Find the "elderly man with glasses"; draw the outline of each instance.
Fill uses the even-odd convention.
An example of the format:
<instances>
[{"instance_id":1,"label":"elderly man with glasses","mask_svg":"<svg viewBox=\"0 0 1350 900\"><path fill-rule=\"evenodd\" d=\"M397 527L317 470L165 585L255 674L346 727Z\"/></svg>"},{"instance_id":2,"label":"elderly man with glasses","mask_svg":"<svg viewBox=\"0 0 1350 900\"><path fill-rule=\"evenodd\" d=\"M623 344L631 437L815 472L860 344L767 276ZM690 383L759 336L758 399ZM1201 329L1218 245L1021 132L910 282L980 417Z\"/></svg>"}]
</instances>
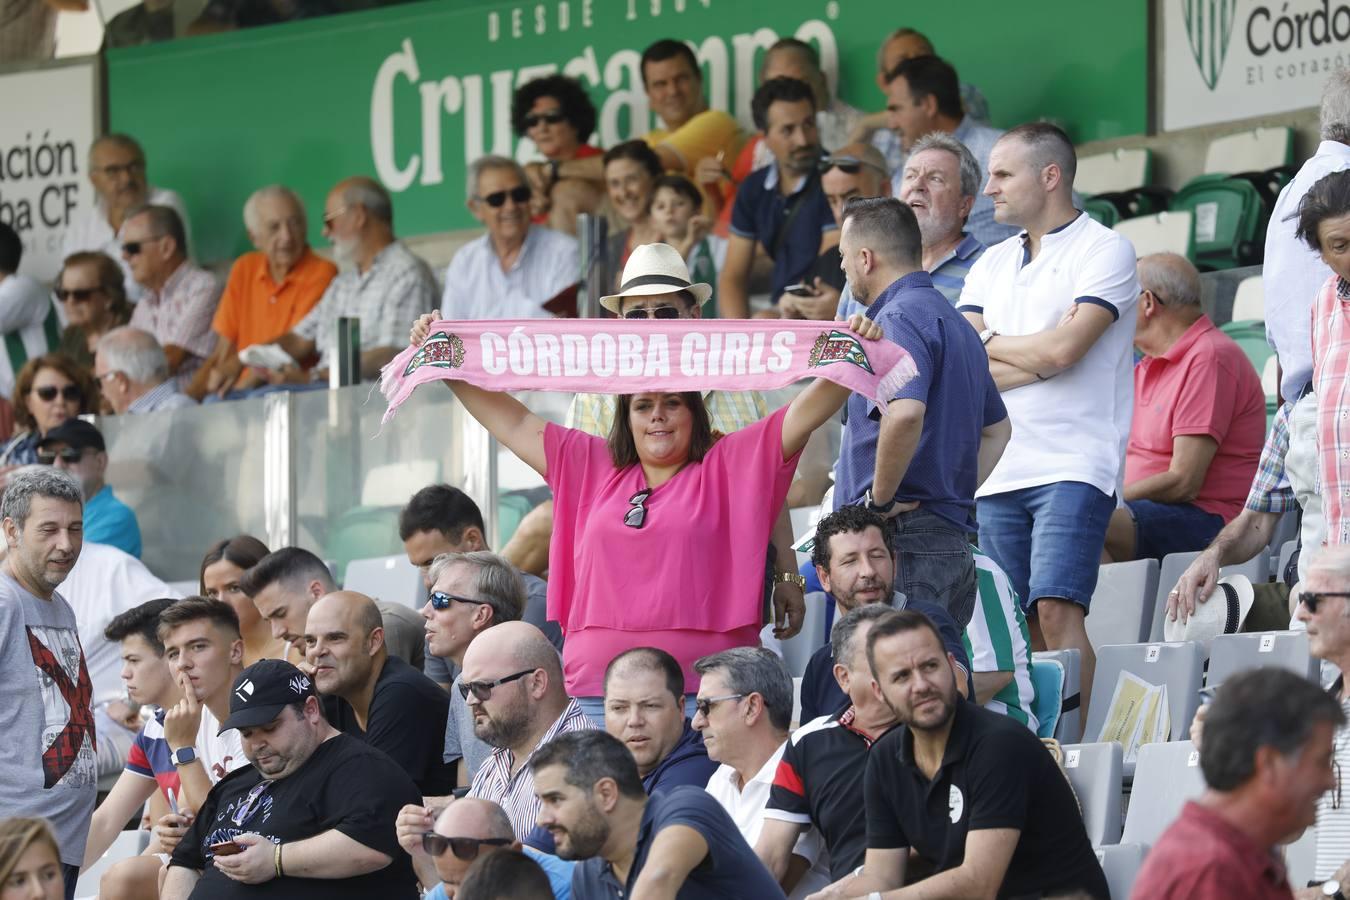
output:
<instances>
[{"instance_id":1,"label":"elderly man with glasses","mask_svg":"<svg viewBox=\"0 0 1350 900\"><path fill-rule=\"evenodd\" d=\"M486 233L462 247L448 265L441 308L446 319L533 318L575 311L575 289L580 271L578 244L575 238L531 222L529 183L521 166L512 160L497 156L483 156L470 165L466 183L467 207L475 218L486 227Z\"/></svg>"}]
</instances>

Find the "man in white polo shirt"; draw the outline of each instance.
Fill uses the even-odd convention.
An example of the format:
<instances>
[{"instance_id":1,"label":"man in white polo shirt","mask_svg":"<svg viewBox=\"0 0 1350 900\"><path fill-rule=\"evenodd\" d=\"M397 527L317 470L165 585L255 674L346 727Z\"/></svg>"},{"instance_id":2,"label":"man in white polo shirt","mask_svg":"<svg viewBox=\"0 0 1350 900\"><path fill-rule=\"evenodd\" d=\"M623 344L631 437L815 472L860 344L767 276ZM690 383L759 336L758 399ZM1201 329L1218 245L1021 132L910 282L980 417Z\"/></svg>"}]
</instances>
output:
<instances>
[{"instance_id":1,"label":"man in white polo shirt","mask_svg":"<svg viewBox=\"0 0 1350 900\"><path fill-rule=\"evenodd\" d=\"M980 334L1013 426L1013 436L997 466L977 493L980 546L1007 573L1045 647L1078 649L1082 656L1082 683L1090 685L1096 661L1084 627L1109 519L1116 504L1132 410L1132 345L1138 289L1134 249L1128 241L1073 207L1072 188L1077 156L1066 134L1049 123L1031 123L1008 131L992 149L985 193L993 199L996 220L1023 228L1018 235L989 248L968 274L959 308Z\"/></svg>"}]
</instances>

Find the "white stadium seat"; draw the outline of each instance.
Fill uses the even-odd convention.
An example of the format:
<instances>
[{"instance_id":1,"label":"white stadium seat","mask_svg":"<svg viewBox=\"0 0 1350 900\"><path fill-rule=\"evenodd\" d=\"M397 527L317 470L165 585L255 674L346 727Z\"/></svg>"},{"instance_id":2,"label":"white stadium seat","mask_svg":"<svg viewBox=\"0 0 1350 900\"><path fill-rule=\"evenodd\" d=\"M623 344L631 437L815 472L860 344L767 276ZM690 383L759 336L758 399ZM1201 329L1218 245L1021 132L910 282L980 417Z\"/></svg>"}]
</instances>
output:
<instances>
[{"instance_id":1,"label":"white stadium seat","mask_svg":"<svg viewBox=\"0 0 1350 900\"><path fill-rule=\"evenodd\" d=\"M1307 632L1277 631L1220 635L1210 645L1210 660L1206 683L1210 687L1217 687L1234 674L1249 669L1263 667L1277 667L1287 669L1314 682L1318 680L1321 665L1310 654Z\"/></svg>"},{"instance_id":2,"label":"white stadium seat","mask_svg":"<svg viewBox=\"0 0 1350 900\"><path fill-rule=\"evenodd\" d=\"M1134 843L1097 847L1096 854L1106 877L1112 900L1128 900L1135 880L1142 865L1148 849L1146 845Z\"/></svg>"},{"instance_id":3,"label":"white stadium seat","mask_svg":"<svg viewBox=\"0 0 1350 900\"><path fill-rule=\"evenodd\" d=\"M1207 150L1204 169L1205 174L1229 174L1251 172L1259 172L1286 165L1289 159L1292 131L1287 127L1259 127L1254 129L1221 136L1211 141Z\"/></svg>"},{"instance_id":4,"label":"white stadium seat","mask_svg":"<svg viewBox=\"0 0 1350 900\"><path fill-rule=\"evenodd\" d=\"M408 605L415 609L420 609L426 600L427 593L419 571L403 554L381 557L353 560L348 564L345 574L344 589L359 592L375 599Z\"/></svg>"},{"instance_id":5,"label":"white stadium seat","mask_svg":"<svg viewBox=\"0 0 1350 900\"><path fill-rule=\"evenodd\" d=\"M1251 321L1264 321L1264 300L1263 279L1261 275L1253 275L1242 280L1237 287L1230 318L1232 322Z\"/></svg>"},{"instance_id":6,"label":"white stadium seat","mask_svg":"<svg viewBox=\"0 0 1350 900\"><path fill-rule=\"evenodd\" d=\"M1094 846L1118 843L1122 826L1121 796L1122 792L1122 747L1113 741L1103 743L1063 744L1061 748L1064 755L1063 766L1080 804L1087 834Z\"/></svg>"},{"instance_id":7,"label":"white stadium seat","mask_svg":"<svg viewBox=\"0 0 1350 900\"><path fill-rule=\"evenodd\" d=\"M1156 253L1168 252L1190 257L1192 245L1192 215L1188 210L1169 211L1126 219L1116 224L1113 229L1128 238L1134 246L1137 258Z\"/></svg>"},{"instance_id":8,"label":"white stadium seat","mask_svg":"<svg viewBox=\"0 0 1350 900\"><path fill-rule=\"evenodd\" d=\"M1152 846L1180 813L1186 801L1202 794L1206 788L1199 764L1199 754L1190 740L1143 745L1140 751L1121 839L1121 843L1137 843Z\"/></svg>"},{"instance_id":9,"label":"white stadium seat","mask_svg":"<svg viewBox=\"0 0 1350 900\"><path fill-rule=\"evenodd\" d=\"M1093 648L1107 644L1136 643L1148 640L1159 579L1159 565L1157 560L1148 559L1105 564L1100 567L1097 584L1086 621L1086 629Z\"/></svg>"},{"instance_id":10,"label":"white stadium seat","mask_svg":"<svg viewBox=\"0 0 1350 900\"><path fill-rule=\"evenodd\" d=\"M1119 148L1110 152L1079 157L1074 180L1074 189L1081 194L1088 196L1105 193L1127 191L1147 185L1149 162L1149 150L1141 148L1131 149Z\"/></svg>"},{"instance_id":11,"label":"white stadium seat","mask_svg":"<svg viewBox=\"0 0 1350 900\"><path fill-rule=\"evenodd\" d=\"M1192 718L1199 705L1199 690L1202 685L1204 658L1200 645L1192 642L1110 645L1099 648L1085 736L1086 740L1095 741L1105 721L1119 676L1123 672L1129 672L1150 685L1166 685L1171 722L1171 741L1187 738ZM1130 767L1127 762L1126 769L1128 776Z\"/></svg>"}]
</instances>

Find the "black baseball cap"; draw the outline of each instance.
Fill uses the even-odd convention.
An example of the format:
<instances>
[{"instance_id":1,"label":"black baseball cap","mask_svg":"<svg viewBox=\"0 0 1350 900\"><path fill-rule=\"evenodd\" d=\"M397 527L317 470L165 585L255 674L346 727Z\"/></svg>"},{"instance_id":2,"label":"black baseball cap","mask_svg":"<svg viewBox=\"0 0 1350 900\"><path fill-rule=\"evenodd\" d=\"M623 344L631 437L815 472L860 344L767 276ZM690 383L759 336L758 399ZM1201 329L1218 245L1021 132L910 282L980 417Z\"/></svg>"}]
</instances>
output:
<instances>
[{"instance_id":1,"label":"black baseball cap","mask_svg":"<svg viewBox=\"0 0 1350 900\"><path fill-rule=\"evenodd\" d=\"M79 418L71 418L52 429L38 442L37 447L40 449L53 444L63 444L73 449L93 448L101 452L106 452L104 439L100 431L93 425Z\"/></svg>"},{"instance_id":2,"label":"black baseball cap","mask_svg":"<svg viewBox=\"0 0 1350 900\"><path fill-rule=\"evenodd\" d=\"M233 684L230 699L230 714L220 727L218 734L230 729L265 725L273 721L286 706L316 695L313 680L294 665L284 660L264 659L249 666L242 671Z\"/></svg>"}]
</instances>

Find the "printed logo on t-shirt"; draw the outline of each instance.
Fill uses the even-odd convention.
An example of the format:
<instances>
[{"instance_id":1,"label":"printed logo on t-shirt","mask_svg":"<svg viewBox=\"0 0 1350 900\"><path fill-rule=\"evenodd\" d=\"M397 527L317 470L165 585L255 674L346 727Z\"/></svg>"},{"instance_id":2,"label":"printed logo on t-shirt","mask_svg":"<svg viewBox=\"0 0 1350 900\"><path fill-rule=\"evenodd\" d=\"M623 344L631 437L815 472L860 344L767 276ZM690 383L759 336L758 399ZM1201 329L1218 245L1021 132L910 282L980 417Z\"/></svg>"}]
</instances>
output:
<instances>
[{"instance_id":1,"label":"printed logo on t-shirt","mask_svg":"<svg viewBox=\"0 0 1350 900\"><path fill-rule=\"evenodd\" d=\"M951 823L956 824L960 819L964 810L964 798L960 789L955 785L951 785L949 795L949 816Z\"/></svg>"},{"instance_id":2,"label":"printed logo on t-shirt","mask_svg":"<svg viewBox=\"0 0 1350 900\"><path fill-rule=\"evenodd\" d=\"M96 737L92 706L92 684L75 629L44 626L28 626L26 630L30 650L37 672L39 691L43 703L42 757L44 788L49 789L60 783L68 787L80 787L96 784Z\"/></svg>"}]
</instances>

